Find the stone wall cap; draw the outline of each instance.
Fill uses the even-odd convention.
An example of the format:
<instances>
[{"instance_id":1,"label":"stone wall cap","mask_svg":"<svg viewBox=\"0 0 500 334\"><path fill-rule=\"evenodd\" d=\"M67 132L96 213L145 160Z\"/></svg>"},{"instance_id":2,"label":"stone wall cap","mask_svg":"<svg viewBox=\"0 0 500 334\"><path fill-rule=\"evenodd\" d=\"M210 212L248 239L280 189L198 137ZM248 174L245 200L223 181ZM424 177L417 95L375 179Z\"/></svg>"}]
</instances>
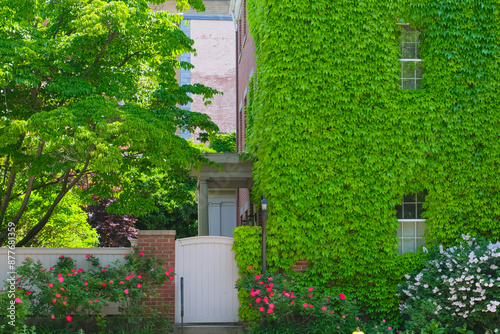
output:
<instances>
[{"instance_id":1,"label":"stone wall cap","mask_svg":"<svg viewBox=\"0 0 500 334\"><path fill-rule=\"evenodd\" d=\"M138 236L155 235L176 235L176 231L174 230L139 230L138 232Z\"/></svg>"}]
</instances>

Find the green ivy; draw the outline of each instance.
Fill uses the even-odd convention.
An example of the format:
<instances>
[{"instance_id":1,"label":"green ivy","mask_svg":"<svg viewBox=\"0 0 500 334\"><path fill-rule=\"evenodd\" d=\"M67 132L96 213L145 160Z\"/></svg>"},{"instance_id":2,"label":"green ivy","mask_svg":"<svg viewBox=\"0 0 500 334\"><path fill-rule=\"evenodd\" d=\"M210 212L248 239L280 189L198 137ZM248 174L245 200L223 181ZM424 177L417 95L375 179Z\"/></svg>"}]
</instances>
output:
<instances>
[{"instance_id":1,"label":"green ivy","mask_svg":"<svg viewBox=\"0 0 500 334\"><path fill-rule=\"evenodd\" d=\"M403 0L327 1L300 2L289 0L247 0L250 29L256 45L257 71L249 92L247 151L255 157L253 195L268 198L268 264L310 284L332 288L342 286L343 293L354 296L370 311L385 313L398 310L395 287L400 280L402 261L397 253L397 223L395 205L400 204L403 195L428 190L423 215L427 220L427 241L453 245L461 234L483 235L491 239L500 239L500 147L499 72L500 18L497 1L458 1ZM402 28L396 22L408 23L422 32L421 56L424 75L421 89L416 91L402 90L400 86L399 36ZM299 275L289 269L298 259L306 259L309 264L307 272Z\"/></svg>"},{"instance_id":2,"label":"green ivy","mask_svg":"<svg viewBox=\"0 0 500 334\"><path fill-rule=\"evenodd\" d=\"M216 151L221 153L234 152L236 151L236 132L229 132L231 133L217 134L214 133L209 135L208 140L209 138L209 148Z\"/></svg>"}]
</instances>

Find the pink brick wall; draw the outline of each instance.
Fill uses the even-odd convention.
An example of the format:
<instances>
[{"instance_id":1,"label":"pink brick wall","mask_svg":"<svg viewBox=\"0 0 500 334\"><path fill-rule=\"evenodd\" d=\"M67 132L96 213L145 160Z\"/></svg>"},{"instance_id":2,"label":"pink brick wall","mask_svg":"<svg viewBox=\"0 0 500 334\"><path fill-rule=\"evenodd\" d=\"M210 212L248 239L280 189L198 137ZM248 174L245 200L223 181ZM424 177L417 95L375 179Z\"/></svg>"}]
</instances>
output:
<instances>
[{"instance_id":1,"label":"pink brick wall","mask_svg":"<svg viewBox=\"0 0 500 334\"><path fill-rule=\"evenodd\" d=\"M175 231L138 231L137 244L138 251L143 251L147 253L153 253L158 258L163 260L166 264L168 268L173 268L175 271ZM158 288L159 298L153 299L146 301L146 305L154 307L160 307L163 303L171 305L168 309L164 310L165 315L173 325L175 322L175 285L173 281L167 280L162 286Z\"/></svg>"},{"instance_id":2,"label":"pink brick wall","mask_svg":"<svg viewBox=\"0 0 500 334\"><path fill-rule=\"evenodd\" d=\"M197 56L191 56L191 63L196 67L191 72L191 83L200 83L223 92L223 95L218 95L214 97L210 105L205 106L203 99L199 96L193 96L193 102L191 105L191 111L201 112L209 115L214 122L218 125L220 132L231 132L236 131L236 103L235 98L236 94L235 39L234 22L230 21L190 20L190 27L191 38L195 41L194 46L197 52ZM199 130L192 136L195 140L198 136Z\"/></svg>"}]
</instances>

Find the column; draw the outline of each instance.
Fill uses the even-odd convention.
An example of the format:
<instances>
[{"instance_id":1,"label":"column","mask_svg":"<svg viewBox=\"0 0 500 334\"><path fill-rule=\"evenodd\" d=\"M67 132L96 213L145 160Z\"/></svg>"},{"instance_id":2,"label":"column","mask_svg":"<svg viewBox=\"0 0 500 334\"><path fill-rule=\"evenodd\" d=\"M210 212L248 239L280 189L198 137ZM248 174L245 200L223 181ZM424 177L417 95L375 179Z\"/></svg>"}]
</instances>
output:
<instances>
[{"instance_id":1,"label":"column","mask_svg":"<svg viewBox=\"0 0 500 334\"><path fill-rule=\"evenodd\" d=\"M207 179L203 178L199 179L200 184L199 188L198 205L198 236L208 236L209 232L208 217L209 217L208 210L208 188Z\"/></svg>"}]
</instances>

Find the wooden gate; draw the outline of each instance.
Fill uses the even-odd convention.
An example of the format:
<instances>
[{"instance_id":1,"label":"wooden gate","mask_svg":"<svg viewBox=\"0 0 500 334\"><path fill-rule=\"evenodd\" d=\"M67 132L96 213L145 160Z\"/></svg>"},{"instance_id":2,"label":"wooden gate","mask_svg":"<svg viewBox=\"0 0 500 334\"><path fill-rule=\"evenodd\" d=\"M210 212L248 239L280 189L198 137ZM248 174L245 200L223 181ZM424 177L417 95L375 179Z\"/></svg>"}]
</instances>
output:
<instances>
[{"instance_id":1,"label":"wooden gate","mask_svg":"<svg viewBox=\"0 0 500 334\"><path fill-rule=\"evenodd\" d=\"M239 302L237 296L237 291L234 287L236 281L239 277L236 261L234 259L234 254L231 250L234 239L229 237L209 236L176 239L175 259L176 269L175 318L176 324L181 323L181 278L183 278L184 296L184 323L232 323L238 321L238 314Z\"/></svg>"}]
</instances>

